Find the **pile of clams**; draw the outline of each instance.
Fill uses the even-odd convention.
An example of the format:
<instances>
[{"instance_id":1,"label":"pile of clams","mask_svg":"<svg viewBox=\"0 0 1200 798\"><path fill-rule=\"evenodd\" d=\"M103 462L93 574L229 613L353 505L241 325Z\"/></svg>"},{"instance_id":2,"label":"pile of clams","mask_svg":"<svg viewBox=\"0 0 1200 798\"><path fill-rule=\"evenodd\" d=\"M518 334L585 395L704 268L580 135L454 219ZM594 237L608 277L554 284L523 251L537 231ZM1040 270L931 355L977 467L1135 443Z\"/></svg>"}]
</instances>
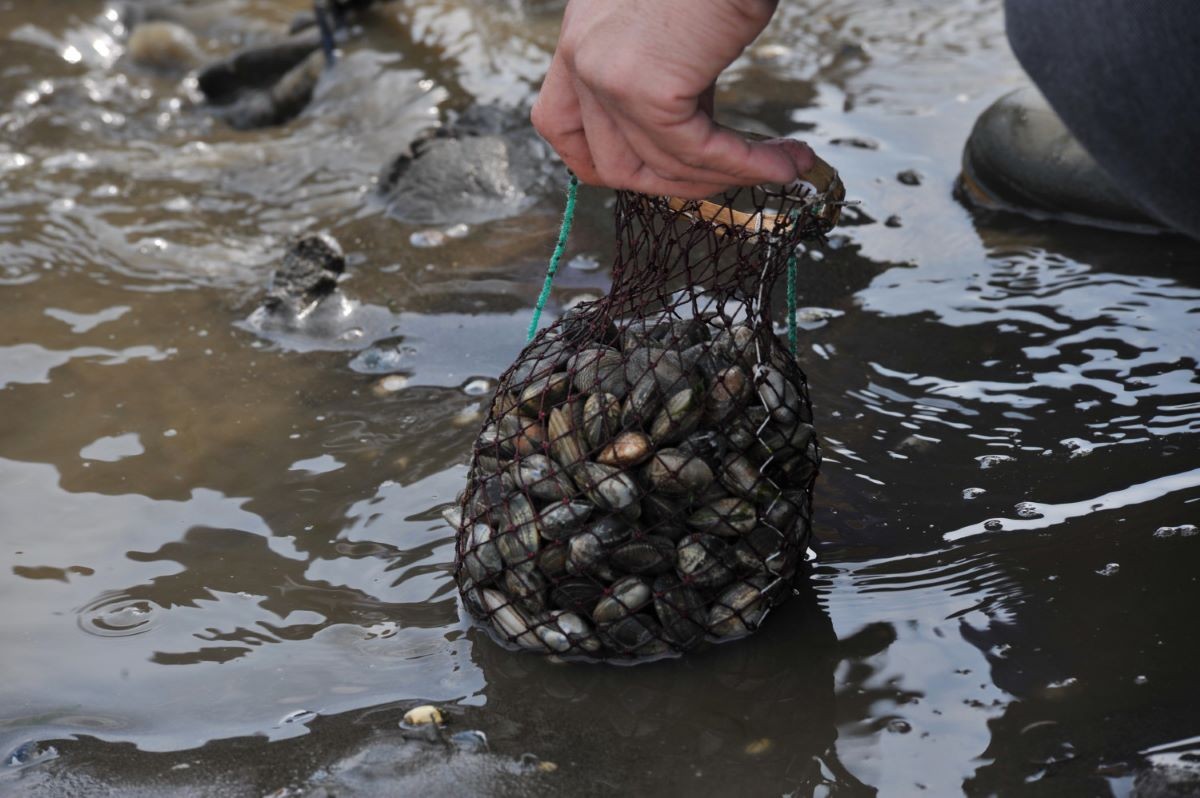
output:
<instances>
[{"instance_id":1,"label":"pile of clams","mask_svg":"<svg viewBox=\"0 0 1200 798\"><path fill-rule=\"evenodd\" d=\"M754 632L772 606L787 596L807 547L811 525L811 492L820 461L804 376L768 323L748 324L713 313L683 318L673 312L619 323L583 305L538 336L502 378L474 450L467 486L451 516L458 529L456 577L466 607L500 639L519 647L569 658L658 658Z\"/></svg>"}]
</instances>

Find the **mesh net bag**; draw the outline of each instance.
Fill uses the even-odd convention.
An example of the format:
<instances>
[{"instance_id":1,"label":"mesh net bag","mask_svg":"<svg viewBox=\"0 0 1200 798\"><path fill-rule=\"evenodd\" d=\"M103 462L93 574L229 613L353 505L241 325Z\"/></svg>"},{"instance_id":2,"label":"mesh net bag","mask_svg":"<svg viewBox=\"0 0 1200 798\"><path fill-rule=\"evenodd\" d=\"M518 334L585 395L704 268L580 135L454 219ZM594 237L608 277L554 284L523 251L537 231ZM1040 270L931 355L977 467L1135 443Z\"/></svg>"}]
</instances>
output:
<instances>
[{"instance_id":1,"label":"mesh net bag","mask_svg":"<svg viewBox=\"0 0 1200 798\"><path fill-rule=\"evenodd\" d=\"M642 660L678 654L755 631L771 608L787 596L804 560L811 527L812 488L821 462L805 376L771 324L771 290L802 238L823 235L835 222L843 194L835 172L822 164L817 178L782 189L743 188L709 203L618 192L615 213L616 249L612 288L604 298L578 306L538 334L501 378L473 453L466 488L460 496L455 575L466 608L505 644L567 658Z\"/></svg>"}]
</instances>

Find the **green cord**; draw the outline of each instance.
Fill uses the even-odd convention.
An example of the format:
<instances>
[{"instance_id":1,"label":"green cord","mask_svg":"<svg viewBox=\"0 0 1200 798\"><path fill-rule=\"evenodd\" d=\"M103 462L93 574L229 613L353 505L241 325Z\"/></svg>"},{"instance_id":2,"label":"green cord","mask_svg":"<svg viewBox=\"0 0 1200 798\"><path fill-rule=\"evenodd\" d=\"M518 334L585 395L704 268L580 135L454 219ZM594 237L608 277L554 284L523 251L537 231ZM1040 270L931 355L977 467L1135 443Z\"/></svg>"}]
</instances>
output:
<instances>
[{"instance_id":1,"label":"green cord","mask_svg":"<svg viewBox=\"0 0 1200 798\"><path fill-rule=\"evenodd\" d=\"M530 322L527 333L527 343L533 339L536 333L542 312L550 294L553 279L557 271L560 260L564 252L574 218L578 183L577 177L571 172L568 182L566 204L557 242L549 262L545 279Z\"/></svg>"},{"instance_id":2,"label":"green cord","mask_svg":"<svg viewBox=\"0 0 1200 798\"><path fill-rule=\"evenodd\" d=\"M796 356L798 348L797 317L797 297L796 288L797 266L797 256L794 249L787 262L787 292L788 314L788 336L789 348L792 355Z\"/></svg>"}]
</instances>

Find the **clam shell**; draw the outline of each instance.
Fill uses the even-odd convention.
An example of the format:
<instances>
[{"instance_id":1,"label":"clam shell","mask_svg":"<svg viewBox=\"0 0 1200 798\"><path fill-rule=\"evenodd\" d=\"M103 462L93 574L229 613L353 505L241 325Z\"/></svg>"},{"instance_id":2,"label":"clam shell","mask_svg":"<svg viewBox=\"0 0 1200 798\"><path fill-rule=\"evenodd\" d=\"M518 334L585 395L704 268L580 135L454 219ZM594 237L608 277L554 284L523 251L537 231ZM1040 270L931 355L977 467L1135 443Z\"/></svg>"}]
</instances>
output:
<instances>
[{"instance_id":1,"label":"clam shell","mask_svg":"<svg viewBox=\"0 0 1200 798\"><path fill-rule=\"evenodd\" d=\"M541 510L537 519L537 526L542 537L551 540L561 540L573 534L589 516L594 508L590 503L582 501L559 502Z\"/></svg>"},{"instance_id":2,"label":"clam shell","mask_svg":"<svg viewBox=\"0 0 1200 798\"><path fill-rule=\"evenodd\" d=\"M533 622L528 615L501 593L495 590L484 588L477 591L484 613L490 620L496 631L507 640L529 649L544 651L546 647L532 630Z\"/></svg>"},{"instance_id":3,"label":"clam shell","mask_svg":"<svg viewBox=\"0 0 1200 798\"><path fill-rule=\"evenodd\" d=\"M677 570L684 582L702 589L713 589L721 587L731 581L735 575L727 563L729 558L728 547L720 538L704 533L692 533L681 540L677 546Z\"/></svg>"},{"instance_id":4,"label":"clam shell","mask_svg":"<svg viewBox=\"0 0 1200 798\"><path fill-rule=\"evenodd\" d=\"M543 575L552 580L557 580L568 575L567 564L568 547L566 543L561 541L555 541L541 548L537 557L537 566Z\"/></svg>"},{"instance_id":5,"label":"clam shell","mask_svg":"<svg viewBox=\"0 0 1200 798\"><path fill-rule=\"evenodd\" d=\"M682 650L693 648L704 639L707 617L703 599L697 591L681 582L675 574L665 574L656 578L653 584L654 604L655 612L662 625L668 640Z\"/></svg>"},{"instance_id":6,"label":"clam shell","mask_svg":"<svg viewBox=\"0 0 1200 798\"><path fill-rule=\"evenodd\" d=\"M621 425L626 428L642 427L650 424L658 412L662 394L655 376L651 373L647 372L633 384L626 397L622 408Z\"/></svg>"},{"instance_id":7,"label":"clam shell","mask_svg":"<svg viewBox=\"0 0 1200 798\"><path fill-rule=\"evenodd\" d=\"M708 631L718 637L727 637L744 635L756 629L769 608L769 601L763 590L767 581L756 577L731 586L721 593L709 611L708 620Z\"/></svg>"},{"instance_id":8,"label":"clam shell","mask_svg":"<svg viewBox=\"0 0 1200 798\"><path fill-rule=\"evenodd\" d=\"M576 481L595 504L603 509L614 510L625 510L635 507L642 493L631 476L614 467L588 461L584 461L576 466L572 473Z\"/></svg>"},{"instance_id":9,"label":"clam shell","mask_svg":"<svg viewBox=\"0 0 1200 798\"><path fill-rule=\"evenodd\" d=\"M596 458L597 462L603 465L625 469L635 466L645 461L653 452L653 444L650 437L641 432L630 431L621 433L599 452Z\"/></svg>"},{"instance_id":10,"label":"clam shell","mask_svg":"<svg viewBox=\"0 0 1200 798\"><path fill-rule=\"evenodd\" d=\"M705 398L703 420L707 425L716 425L721 423L744 404L751 394L751 384L745 372L736 365L720 370L712 380Z\"/></svg>"},{"instance_id":11,"label":"clam shell","mask_svg":"<svg viewBox=\"0 0 1200 798\"><path fill-rule=\"evenodd\" d=\"M668 496L685 496L692 495L704 490L715 479L712 470L702 459L675 449L663 449L653 456L644 469L645 476L654 489Z\"/></svg>"},{"instance_id":12,"label":"clam shell","mask_svg":"<svg viewBox=\"0 0 1200 798\"><path fill-rule=\"evenodd\" d=\"M544 454L534 454L521 457L507 469L516 488L522 490L531 497L545 501L556 501L573 496L577 491L575 485L561 468Z\"/></svg>"},{"instance_id":13,"label":"clam shell","mask_svg":"<svg viewBox=\"0 0 1200 798\"><path fill-rule=\"evenodd\" d=\"M463 564L474 581L479 584L485 584L500 575L504 567L500 553L493 538L493 530L485 524L474 524L471 529L471 533L463 559Z\"/></svg>"},{"instance_id":14,"label":"clam shell","mask_svg":"<svg viewBox=\"0 0 1200 798\"><path fill-rule=\"evenodd\" d=\"M570 578L561 580L551 588L549 596L551 604L560 609L569 611L590 618L594 609L604 594L604 588L594 580L586 578Z\"/></svg>"},{"instance_id":15,"label":"clam shell","mask_svg":"<svg viewBox=\"0 0 1200 798\"><path fill-rule=\"evenodd\" d=\"M569 402L550 411L547 425L550 450L555 460L563 467L570 468L584 459L584 455L578 435L574 416L577 403Z\"/></svg>"},{"instance_id":16,"label":"clam shell","mask_svg":"<svg viewBox=\"0 0 1200 798\"><path fill-rule=\"evenodd\" d=\"M583 440L589 451L594 451L606 445L621 429L621 401L612 393L597 393L588 397L584 406L582 422L583 430Z\"/></svg>"},{"instance_id":17,"label":"clam shell","mask_svg":"<svg viewBox=\"0 0 1200 798\"><path fill-rule=\"evenodd\" d=\"M592 614L593 621L598 625L610 624L635 613L651 601L652 593L650 586L646 581L636 576L626 576L613 584L606 596L599 601Z\"/></svg>"},{"instance_id":18,"label":"clam shell","mask_svg":"<svg viewBox=\"0 0 1200 798\"><path fill-rule=\"evenodd\" d=\"M516 601L525 610L536 615L544 612L547 608L546 602L547 584L545 580L534 567L519 567L506 570L503 577L503 583L508 596Z\"/></svg>"},{"instance_id":19,"label":"clam shell","mask_svg":"<svg viewBox=\"0 0 1200 798\"><path fill-rule=\"evenodd\" d=\"M737 497L727 497L709 503L692 513L687 520L688 526L700 531L723 536L734 537L750 532L758 521L755 507L749 502Z\"/></svg>"},{"instance_id":20,"label":"clam shell","mask_svg":"<svg viewBox=\"0 0 1200 798\"><path fill-rule=\"evenodd\" d=\"M541 414L545 413L565 400L571 387L571 377L565 372L553 372L526 385L517 402L517 406L520 413L526 416L536 418Z\"/></svg>"},{"instance_id":21,"label":"clam shell","mask_svg":"<svg viewBox=\"0 0 1200 798\"><path fill-rule=\"evenodd\" d=\"M664 573L675 569L676 547L672 541L659 535L646 535L628 541L619 545L612 550L608 558L617 571L635 575Z\"/></svg>"},{"instance_id":22,"label":"clam shell","mask_svg":"<svg viewBox=\"0 0 1200 798\"><path fill-rule=\"evenodd\" d=\"M703 410L699 397L692 388L687 388L670 396L652 423L649 432L654 441L660 445L680 441L695 429L700 420Z\"/></svg>"},{"instance_id":23,"label":"clam shell","mask_svg":"<svg viewBox=\"0 0 1200 798\"><path fill-rule=\"evenodd\" d=\"M647 614L638 614L625 617L604 628L602 634L612 649L619 653L632 656L645 657L659 656L669 652L669 648L663 639L663 630L656 620Z\"/></svg>"}]
</instances>

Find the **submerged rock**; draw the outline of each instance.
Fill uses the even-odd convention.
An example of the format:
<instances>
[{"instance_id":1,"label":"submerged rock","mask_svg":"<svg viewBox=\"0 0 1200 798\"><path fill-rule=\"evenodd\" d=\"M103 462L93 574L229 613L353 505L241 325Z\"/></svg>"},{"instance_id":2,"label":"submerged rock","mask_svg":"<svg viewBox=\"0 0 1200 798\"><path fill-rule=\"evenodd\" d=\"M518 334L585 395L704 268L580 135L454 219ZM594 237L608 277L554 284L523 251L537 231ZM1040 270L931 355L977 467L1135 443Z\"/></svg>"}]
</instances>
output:
<instances>
[{"instance_id":1,"label":"submerged rock","mask_svg":"<svg viewBox=\"0 0 1200 798\"><path fill-rule=\"evenodd\" d=\"M138 25L133 29L127 44L127 52L131 60L140 66L166 73L181 73L193 68L203 58L194 35L186 28L174 22L156 21Z\"/></svg>"},{"instance_id":2,"label":"submerged rock","mask_svg":"<svg viewBox=\"0 0 1200 798\"><path fill-rule=\"evenodd\" d=\"M524 111L487 106L474 107L424 140L418 140L387 167L380 180L380 190L390 215L402 221L421 224L476 223L514 216L529 207L548 189L558 163L555 155L527 122Z\"/></svg>"},{"instance_id":3,"label":"submerged rock","mask_svg":"<svg viewBox=\"0 0 1200 798\"><path fill-rule=\"evenodd\" d=\"M274 273L263 307L272 313L288 311L300 312L334 292L339 278L345 272L345 257L339 244L332 236L322 233L305 236L292 242L284 256L281 266Z\"/></svg>"}]
</instances>

